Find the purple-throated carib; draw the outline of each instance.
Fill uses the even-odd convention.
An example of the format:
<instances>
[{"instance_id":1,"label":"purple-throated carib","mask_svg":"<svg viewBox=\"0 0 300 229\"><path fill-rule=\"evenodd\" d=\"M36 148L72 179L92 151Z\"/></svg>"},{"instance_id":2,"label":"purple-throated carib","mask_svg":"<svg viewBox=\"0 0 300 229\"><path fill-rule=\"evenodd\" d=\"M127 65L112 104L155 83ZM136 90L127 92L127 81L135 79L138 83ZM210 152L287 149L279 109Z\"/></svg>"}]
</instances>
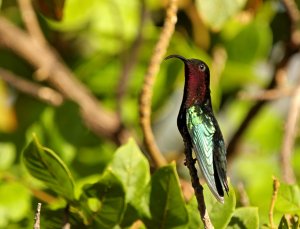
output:
<instances>
[{"instance_id":1,"label":"purple-throated carib","mask_svg":"<svg viewBox=\"0 0 300 229\"><path fill-rule=\"evenodd\" d=\"M224 190L228 193L229 189L227 181L226 170L226 152L224 140L218 124L213 112L211 102L210 90L209 86L210 82L210 74L208 66L203 61L196 59L187 59L179 55L170 55L164 59L177 58L184 62L185 68L185 82L183 98L177 120L177 126L184 140L190 144L187 145L192 146L203 175L206 181L208 186L213 194L220 202L224 203Z\"/></svg>"}]
</instances>

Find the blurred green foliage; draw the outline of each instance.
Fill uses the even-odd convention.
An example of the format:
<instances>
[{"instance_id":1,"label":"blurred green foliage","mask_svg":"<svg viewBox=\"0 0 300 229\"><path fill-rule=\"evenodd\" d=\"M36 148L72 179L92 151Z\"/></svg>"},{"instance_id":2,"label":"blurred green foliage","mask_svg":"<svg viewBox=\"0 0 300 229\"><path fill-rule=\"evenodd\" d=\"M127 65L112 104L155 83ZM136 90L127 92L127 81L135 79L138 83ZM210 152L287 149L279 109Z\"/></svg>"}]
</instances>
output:
<instances>
[{"instance_id":1,"label":"blurred green foliage","mask_svg":"<svg viewBox=\"0 0 300 229\"><path fill-rule=\"evenodd\" d=\"M77 104L67 101L58 107L51 106L18 91L2 80L0 84L0 228L32 228L37 202L42 202L41 228L61 228L67 205L70 211L69 222L76 228L128 228L138 222L141 228L202 228L195 197L185 201L180 186L180 179L190 179L183 165L181 153L183 145L180 135L176 132L176 118L183 88L183 65L175 61L162 62L155 84L152 107L154 128L164 127L168 134L157 131L156 136L167 159L176 159L177 167L172 163L150 174L150 163L133 139L120 147L110 140L98 137L85 126ZM164 19L165 1L152 0L142 1L67 0L43 1L35 0L35 4L40 24L47 39L79 79L107 108L116 111L120 105L122 124L132 133L138 143L143 140L138 119L138 97L154 46L159 36ZM257 100L243 100L237 95L241 91L254 95L258 93L272 81L275 66L284 54L283 46L290 37L290 21L282 2L278 0L257 1L205 0L180 0L179 4L178 21L168 50L168 54L179 54L188 58L203 59L211 68L211 91L214 108L227 144ZM238 154L229 162L228 173L231 183L230 192L223 205L217 203L204 185L204 191L210 217L216 228L257 228L269 224L269 211L272 194L272 175L281 178L280 154L289 99L280 98L273 101L268 101L247 127L239 143ZM282 229L299 225L300 203L299 178L300 154L299 137L297 137L291 165L295 172L297 183L292 185L281 183L274 211L274 223ZM30 81L34 81L34 70L29 64L14 53L0 46L0 67L8 69ZM0 2L0 15L10 20L20 27L24 27L16 1L4 0ZM119 83L126 84L125 92L119 105L117 98ZM126 82L122 82L121 75L128 70L124 64L133 61ZM291 72L285 80L289 84L294 85L293 78L298 77L297 72ZM137 59L132 58L133 49L138 49ZM147 18L140 29L141 16ZM142 36L140 44L135 43L138 36ZM300 58L295 55L296 63Z\"/></svg>"}]
</instances>

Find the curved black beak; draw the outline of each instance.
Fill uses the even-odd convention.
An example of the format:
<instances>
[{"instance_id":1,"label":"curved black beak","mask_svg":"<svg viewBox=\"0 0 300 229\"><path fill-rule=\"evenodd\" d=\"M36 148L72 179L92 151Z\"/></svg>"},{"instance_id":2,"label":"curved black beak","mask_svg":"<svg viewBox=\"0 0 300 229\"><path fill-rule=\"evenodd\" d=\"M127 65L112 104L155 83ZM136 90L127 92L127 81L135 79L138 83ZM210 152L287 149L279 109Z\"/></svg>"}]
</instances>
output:
<instances>
[{"instance_id":1,"label":"curved black beak","mask_svg":"<svg viewBox=\"0 0 300 229\"><path fill-rule=\"evenodd\" d=\"M172 55L167 56L164 60L166 60L172 58L177 58L181 60L185 63L189 60L185 58L184 57L179 55L174 54Z\"/></svg>"}]
</instances>

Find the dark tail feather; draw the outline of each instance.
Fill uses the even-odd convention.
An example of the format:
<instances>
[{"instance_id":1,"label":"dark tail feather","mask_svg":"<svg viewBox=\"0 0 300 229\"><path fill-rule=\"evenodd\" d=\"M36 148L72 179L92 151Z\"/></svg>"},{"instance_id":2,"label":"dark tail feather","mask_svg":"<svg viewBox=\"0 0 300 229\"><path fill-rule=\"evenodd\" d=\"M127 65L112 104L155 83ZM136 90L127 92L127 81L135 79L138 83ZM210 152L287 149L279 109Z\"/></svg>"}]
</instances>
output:
<instances>
[{"instance_id":1,"label":"dark tail feather","mask_svg":"<svg viewBox=\"0 0 300 229\"><path fill-rule=\"evenodd\" d=\"M214 171L214 175L216 187L219 195L223 197L224 197L224 190L223 190L224 188L228 196L229 189L227 180L226 173L222 168L218 168L216 164L215 160L213 161Z\"/></svg>"}]
</instances>

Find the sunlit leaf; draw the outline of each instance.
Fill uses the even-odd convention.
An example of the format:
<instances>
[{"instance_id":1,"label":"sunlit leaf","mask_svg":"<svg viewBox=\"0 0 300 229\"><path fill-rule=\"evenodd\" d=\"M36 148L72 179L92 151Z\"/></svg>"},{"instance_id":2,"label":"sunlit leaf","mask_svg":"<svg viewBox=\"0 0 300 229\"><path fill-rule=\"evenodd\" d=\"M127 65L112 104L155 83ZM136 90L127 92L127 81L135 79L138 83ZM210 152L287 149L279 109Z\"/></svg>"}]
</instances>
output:
<instances>
[{"instance_id":1,"label":"sunlit leaf","mask_svg":"<svg viewBox=\"0 0 300 229\"><path fill-rule=\"evenodd\" d=\"M234 15L245 5L246 1L247 0L216 0L204 1L198 0L196 1L197 9L198 9L200 14L203 18L204 20L207 24L209 26L213 29L217 30L221 29L224 24L228 19Z\"/></svg>"},{"instance_id":2,"label":"sunlit leaf","mask_svg":"<svg viewBox=\"0 0 300 229\"><path fill-rule=\"evenodd\" d=\"M15 182L5 183L0 182L0 197L1 195L0 202L0 228L8 228L8 223L12 221L18 221L22 219L22 218L26 216L30 208L30 193L28 189L22 185L18 183Z\"/></svg>"},{"instance_id":3,"label":"sunlit leaf","mask_svg":"<svg viewBox=\"0 0 300 229\"><path fill-rule=\"evenodd\" d=\"M237 208L234 212L229 224L229 225L226 227L230 229L239 228L259 228L259 223L258 208L254 207L244 207L240 208Z\"/></svg>"},{"instance_id":4,"label":"sunlit leaf","mask_svg":"<svg viewBox=\"0 0 300 229\"><path fill-rule=\"evenodd\" d=\"M147 185L150 180L150 172L149 163L145 156L142 153L137 145L133 139L130 139L127 144L124 145L117 150L115 154L111 165L111 169L120 179L126 189L126 202L135 202L139 199L143 192L143 190Z\"/></svg>"},{"instance_id":5,"label":"sunlit leaf","mask_svg":"<svg viewBox=\"0 0 300 229\"><path fill-rule=\"evenodd\" d=\"M198 208L198 204L195 196L193 196L193 197L188 203L186 206L188 211L189 217L188 229L201 228L203 228L203 224L201 220L200 215Z\"/></svg>"},{"instance_id":6,"label":"sunlit leaf","mask_svg":"<svg viewBox=\"0 0 300 229\"><path fill-rule=\"evenodd\" d=\"M16 151L15 146L13 143L5 142L0 142L0 171L3 170L7 169L11 166L15 159L16 155Z\"/></svg>"},{"instance_id":7,"label":"sunlit leaf","mask_svg":"<svg viewBox=\"0 0 300 229\"><path fill-rule=\"evenodd\" d=\"M204 187L204 196L208 213L213 224L215 228L220 228L218 229L226 228L234 212L236 203L236 198L234 190L232 186L230 184L229 189L228 197L225 193L224 204L220 203L211 193L209 189L206 184L202 187Z\"/></svg>"},{"instance_id":8,"label":"sunlit leaf","mask_svg":"<svg viewBox=\"0 0 300 229\"><path fill-rule=\"evenodd\" d=\"M30 174L34 177L42 181L51 189L59 195L70 201L74 200L74 182L71 174L68 168L58 156L51 150L47 148L42 146L38 141L37 137L33 134L33 138L23 152L23 161Z\"/></svg>"},{"instance_id":9,"label":"sunlit leaf","mask_svg":"<svg viewBox=\"0 0 300 229\"><path fill-rule=\"evenodd\" d=\"M96 215L95 220L98 228L112 228L119 223L124 212L126 204L125 201L125 192L123 186L121 182L116 175L114 175L111 171L107 170L104 174L99 180L99 181L91 185L86 185L84 188L86 194L91 200L90 206L91 205Z\"/></svg>"},{"instance_id":10,"label":"sunlit leaf","mask_svg":"<svg viewBox=\"0 0 300 229\"><path fill-rule=\"evenodd\" d=\"M141 200L142 195L144 195L146 186L147 186L150 180L150 172L149 163L145 156L142 153L137 145L133 139L130 139L127 144L124 145L117 150L114 156L111 166L112 171L117 175L122 182L126 190L126 202L128 203L126 212L124 218L128 223L137 220L138 212L142 212L141 213L149 211L148 209L148 205L145 205Z\"/></svg>"},{"instance_id":11,"label":"sunlit leaf","mask_svg":"<svg viewBox=\"0 0 300 229\"><path fill-rule=\"evenodd\" d=\"M290 185L281 183L278 193L278 196L275 205L275 209L280 212L289 213L300 213L300 189L298 185Z\"/></svg>"},{"instance_id":12,"label":"sunlit leaf","mask_svg":"<svg viewBox=\"0 0 300 229\"><path fill-rule=\"evenodd\" d=\"M181 227L188 224L188 216L180 186L178 177L174 163L173 165L166 166L159 169L153 174L151 182L150 203L151 219L145 219L144 221L148 229L149 228L174 228Z\"/></svg>"},{"instance_id":13,"label":"sunlit leaf","mask_svg":"<svg viewBox=\"0 0 300 229\"><path fill-rule=\"evenodd\" d=\"M65 0L34 0L34 3L38 10L45 16L51 19L59 21L62 20L63 16L63 12Z\"/></svg>"}]
</instances>

